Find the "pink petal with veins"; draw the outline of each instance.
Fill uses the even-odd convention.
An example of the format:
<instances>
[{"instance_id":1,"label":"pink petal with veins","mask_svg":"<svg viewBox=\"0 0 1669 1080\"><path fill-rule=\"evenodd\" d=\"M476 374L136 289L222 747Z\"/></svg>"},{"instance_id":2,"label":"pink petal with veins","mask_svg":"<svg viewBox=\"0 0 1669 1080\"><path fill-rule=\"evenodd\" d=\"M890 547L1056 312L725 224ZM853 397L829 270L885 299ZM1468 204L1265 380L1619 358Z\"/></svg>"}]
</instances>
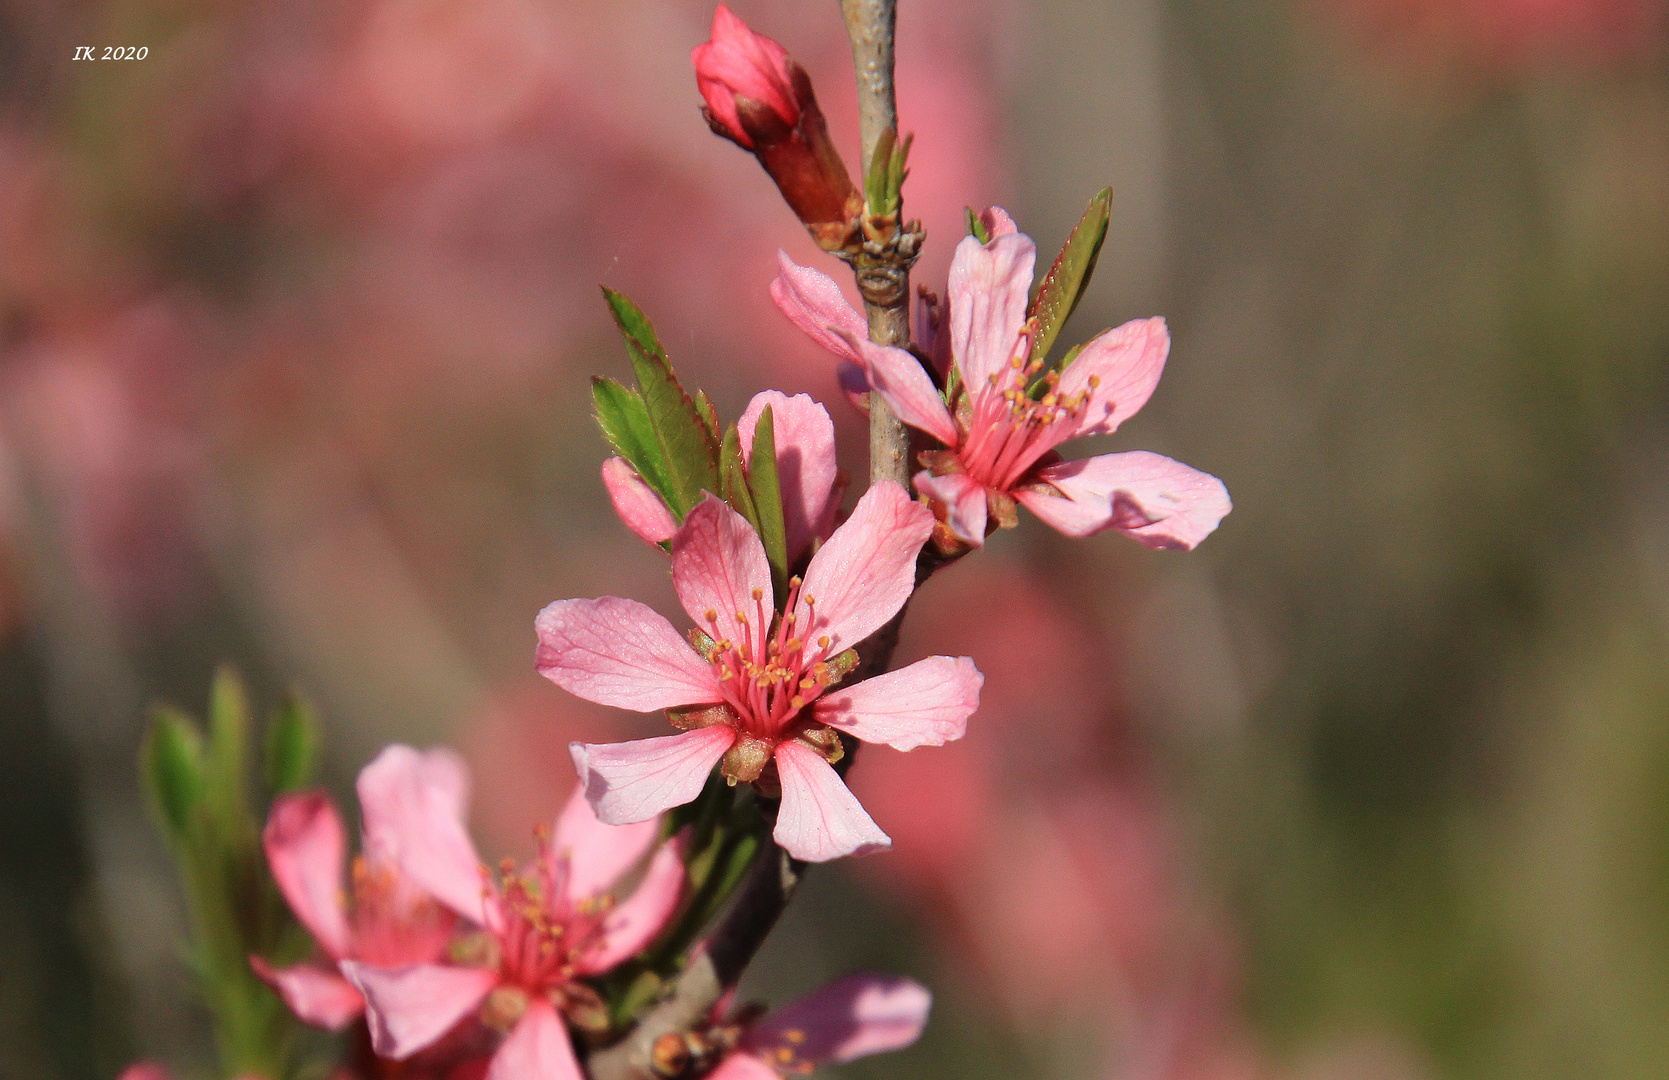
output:
<instances>
[{"instance_id":1,"label":"pink petal with veins","mask_svg":"<svg viewBox=\"0 0 1669 1080\"><path fill-rule=\"evenodd\" d=\"M952 532L975 547L982 546L986 531L987 519L987 500L985 488L964 474L958 473L936 476L925 470L915 475L914 484L917 490L945 507L945 522Z\"/></svg>"},{"instance_id":2,"label":"pink petal with veins","mask_svg":"<svg viewBox=\"0 0 1669 1080\"><path fill-rule=\"evenodd\" d=\"M922 365L911 353L899 348L879 345L854 335L848 339L864 356L872 389L881 394L902 422L926 432L947 446L956 447L958 439L957 428L937 388Z\"/></svg>"},{"instance_id":3,"label":"pink petal with veins","mask_svg":"<svg viewBox=\"0 0 1669 1080\"><path fill-rule=\"evenodd\" d=\"M788 558L793 563L815 538L826 539L832 531L840 497L834 426L827 410L804 393L790 397L777 391L765 391L754 397L738 422L738 431L745 460L751 465L752 446L758 420L767 406L772 411L777 470L782 499Z\"/></svg>"},{"instance_id":4,"label":"pink petal with veins","mask_svg":"<svg viewBox=\"0 0 1669 1080\"><path fill-rule=\"evenodd\" d=\"M459 775L467 775L460 760L450 750L436 749L421 753L405 745L392 745L362 770L357 783L362 809L368 821L374 817L388 856L408 879L454 911L480 924L483 920L481 864L463 823L459 801Z\"/></svg>"},{"instance_id":5,"label":"pink petal with veins","mask_svg":"<svg viewBox=\"0 0 1669 1080\"><path fill-rule=\"evenodd\" d=\"M606 891L639 861L655 839L659 824L652 819L628 825L607 825L598 819L585 796L583 785L578 785L572 793L554 827L551 844L554 856L566 859L565 892L567 900L576 903Z\"/></svg>"},{"instance_id":6,"label":"pink petal with veins","mask_svg":"<svg viewBox=\"0 0 1669 1080\"><path fill-rule=\"evenodd\" d=\"M864 361L845 335L866 339L868 331L866 318L850 305L834 280L821 272L796 264L780 249L778 255L779 273L769 286L770 296L780 311L801 330L839 359L862 367Z\"/></svg>"},{"instance_id":7,"label":"pink petal with veins","mask_svg":"<svg viewBox=\"0 0 1669 1080\"><path fill-rule=\"evenodd\" d=\"M577 1061L566 1027L549 1001L537 996L531 999L526 1010L494 1055L485 1080L584 1080L584 1074Z\"/></svg>"},{"instance_id":8,"label":"pink petal with veins","mask_svg":"<svg viewBox=\"0 0 1669 1080\"><path fill-rule=\"evenodd\" d=\"M500 982L497 970L432 964L392 970L382 969L348 960L342 964L342 971L364 996L374 1051L380 1056L401 1060L436 1041L479 1005L490 990Z\"/></svg>"},{"instance_id":9,"label":"pink petal with veins","mask_svg":"<svg viewBox=\"0 0 1669 1080\"><path fill-rule=\"evenodd\" d=\"M335 970L309 964L302 964L281 968L274 968L259 957L250 956L250 964L255 973L274 990L297 1018L310 1025L332 1031L340 1031L364 1012L364 1001L358 990Z\"/></svg>"},{"instance_id":10,"label":"pink petal with veins","mask_svg":"<svg viewBox=\"0 0 1669 1080\"><path fill-rule=\"evenodd\" d=\"M602 942L596 950L581 957L577 965L582 974L599 974L609 970L640 951L658 937L675 911L681 899L686 878L681 843L675 839L663 845L652 859L643 879L629 899L615 908L604 921Z\"/></svg>"},{"instance_id":11,"label":"pink petal with veins","mask_svg":"<svg viewBox=\"0 0 1669 1080\"><path fill-rule=\"evenodd\" d=\"M677 528L677 523L661 498L624 458L612 457L603 462L601 476L616 514L627 528L640 538L653 545L658 545L672 536Z\"/></svg>"},{"instance_id":12,"label":"pink petal with veins","mask_svg":"<svg viewBox=\"0 0 1669 1080\"><path fill-rule=\"evenodd\" d=\"M1061 373L1056 392L1058 397L1069 398L1088 391L1088 404L1073 423L1064 427L1059 441L1078 436L1112 432L1146 404L1161 378L1169 349L1168 331L1164 319L1157 317L1130 321L1093 338ZM1098 385L1090 387L1092 376Z\"/></svg>"},{"instance_id":13,"label":"pink petal with veins","mask_svg":"<svg viewBox=\"0 0 1669 1080\"><path fill-rule=\"evenodd\" d=\"M869 1055L902 1049L916 1042L925 1026L931 1006L931 994L925 987L908 978L874 974L856 974L837 981L766 1016L745 1034L741 1047L762 1057L783 1060L780 1050L788 1050L795 1065L846 1062Z\"/></svg>"},{"instance_id":14,"label":"pink petal with veins","mask_svg":"<svg viewBox=\"0 0 1669 1080\"><path fill-rule=\"evenodd\" d=\"M883 482L872 485L859 501L848 519L814 555L807 569L796 606L799 632L809 642L828 634L834 652L855 646L892 618L913 591L916 556L931 533L934 522L932 512L895 483ZM808 598L815 601L815 618Z\"/></svg>"},{"instance_id":15,"label":"pink petal with veins","mask_svg":"<svg viewBox=\"0 0 1669 1080\"><path fill-rule=\"evenodd\" d=\"M296 917L333 960L342 958L350 949L351 934L342 887L347 848L344 828L335 806L322 791L282 795L274 801L261 840L275 882Z\"/></svg>"},{"instance_id":16,"label":"pink petal with veins","mask_svg":"<svg viewBox=\"0 0 1669 1080\"><path fill-rule=\"evenodd\" d=\"M1069 536L1082 537L1111 527L1153 548L1190 550L1210 534L1233 507L1225 487L1217 478L1159 454L1142 450L1057 463L1037 471L1036 476L1060 489L1065 499L1036 489L1017 489L1015 498L1052 527Z\"/></svg>"},{"instance_id":17,"label":"pink petal with veins","mask_svg":"<svg viewBox=\"0 0 1669 1080\"><path fill-rule=\"evenodd\" d=\"M956 250L948 278L951 342L954 359L964 381L970 388L981 388L1010 360L1025 322L1036 252L1032 239L1014 231L996 237L985 246L972 236L962 238Z\"/></svg>"},{"instance_id":18,"label":"pink petal with veins","mask_svg":"<svg viewBox=\"0 0 1669 1080\"><path fill-rule=\"evenodd\" d=\"M769 621L774 605L770 567L760 538L751 525L729 505L710 494L687 515L684 525L673 538L671 567L674 587L687 614L698 627L720 640L754 643L763 622ZM740 613L754 625L752 630L736 617ZM716 618L716 630L707 615L710 611ZM708 680L714 678L708 666ZM694 656L687 646L684 653Z\"/></svg>"},{"instance_id":19,"label":"pink petal with veins","mask_svg":"<svg viewBox=\"0 0 1669 1080\"><path fill-rule=\"evenodd\" d=\"M867 742L887 744L903 752L924 745L939 746L965 734L967 719L977 709L983 678L970 657L935 656L847 687L827 692L814 705L816 719Z\"/></svg>"},{"instance_id":20,"label":"pink petal with veins","mask_svg":"<svg viewBox=\"0 0 1669 1080\"><path fill-rule=\"evenodd\" d=\"M666 619L644 604L618 597L555 601L540 612L535 621L538 636L537 665L541 674L577 696L597 703L646 713L682 705L717 702L722 699L710 665L700 659Z\"/></svg>"},{"instance_id":21,"label":"pink petal with veins","mask_svg":"<svg viewBox=\"0 0 1669 1080\"><path fill-rule=\"evenodd\" d=\"M782 799L773 836L777 843L795 858L811 862L822 862L854 854L866 854L889 849L892 841L879 829L828 762L813 750L795 741L779 743L775 755L782 786Z\"/></svg>"},{"instance_id":22,"label":"pink petal with veins","mask_svg":"<svg viewBox=\"0 0 1669 1080\"><path fill-rule=\"evenodd\" d=\"M645 821L666 810L691 801L699 794L711 770L735 740L735 732L726 725L714 725L676 735L621 743L599 744L570 743L570 751L586 795L599 819L609 824L621 825Z\"/></svg>"}]
</instances>

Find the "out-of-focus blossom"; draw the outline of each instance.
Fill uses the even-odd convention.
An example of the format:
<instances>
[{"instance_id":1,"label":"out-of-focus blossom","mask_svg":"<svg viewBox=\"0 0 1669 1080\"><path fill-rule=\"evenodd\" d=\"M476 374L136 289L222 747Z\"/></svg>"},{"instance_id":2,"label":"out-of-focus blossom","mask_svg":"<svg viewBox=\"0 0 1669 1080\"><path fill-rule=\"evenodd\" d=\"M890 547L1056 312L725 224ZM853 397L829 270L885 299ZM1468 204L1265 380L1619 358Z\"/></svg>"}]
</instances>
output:
<instances>
[{"instance_id":1,"label":"out-of-focus blossom","mask_svg":"<svg viewBox=\"0 0 1669 1080\"><path fill-rule=\"evenodd\" d=\"M346 960L341 969L365 997L373 1045L379 1055L402 1060L435 1042L474 1011L487 1026L508 1034L494 1056L489 1076L506 1080L525 1076L580 1077L563 1017L584 1028L607 1022L602 1001L579 980L608 971L649 944L660 932L681 898L685 873L676 841L659 846L633 896L617 905L609 888L638 862L654 842L657 822L618 827L599 823L579 789L574 792L553 830L541 834L537 858L521 869L506 862L496 883L480 864L444 781L426 768L423 754L397 745L384 753L401 767L389 769L387 797L398 813L390 828L394 858L407 875L483 931L452 946L454 963L425 963L392 967Z\"/></svg>"},{"instance_id":2,"label":"out-of-focus blossom","mask_svg":"<svg viewBox=\"0 0 1669 1080\"><path fill-rule=\"evenodd\" d=\"M737 424L744 462L751 467L755 430L766 408L771 409L778 481L782 498L787 554L790 566L798 563L813 542L829 539L847 480L836 464L834 425L825 408L805 394L789 396L773 390L755 395ZM602 466L602 477L617 515L640 538L657 545L672 538L678 525L662 500L623 458L610 458Z\"/></svg>"},{"instance_id":3,"label":"out-of-focus blossom","mask_svg":"<svg viewBox=\"0 0 1669 1080\"><path fill-rule=\"evenodd\" d=\"M404 875L393 858L394 832L405 811L401 801L403 773L417 770L452 820L462 823L468 795L468 777L461 762L450 751L438 749L415 755L405 747L391 747L361 771L357 785L364 825L363 854L354 861L348 888L342 882L347 838L337 809L322 791L283 795L273 805L262 838L268 862L280 892L330 962L275 968L259 957L251 957L251 964L303 1022L338 1031L364 1012L362 995L339 972L341 962L349 959L389 968L434 962L445 951L457 918Z\"/></svg>"},{"instance_id":4,"label":"out-of-focus blossom","mask_svg":"<svg viewBox=\"0 0 1669 1080\"><path fill-rule=\"evenodd\" d=\"M922 454L925 469L913 478L918 490L933 499L950 531L967 544L980 546L989 528L1015 525L1017 502L1066 535L1080 537L1113 528L1153 548L1192 548L1212 532L1231 507L1226 490L1218 479L1163 456L1140 450L1063 462L1054 449L1072 437L1111 433L1146 403L1162 373L1170 341L1162 319L1135 320L1093 338L1059 371L1045 369L1045 357L1032 357L1027 310L1036 246L1001 211L991 211L992 240L964 237L952 262L947 300L950 353L957 377L944 394L917 358L906 350L876 344L849 329L856 315L822 274L805 267L786 266L771 290L783 313L822 343L837 336L844 345L833 350L842 361L863 367L872 389L883 396L901 420L937 438L947 449Z\"/></svg>"},{"instance_id":5,"label":"out-of-focus blossom","mask_svg":"<svg viewBox=\"0 0 1669 1080\"><path fill-rule=\"evenodd\" d=\"M774 838L795 857L817 862L890 846L890 840L867 815L832 767L842 751L834 729L904 750L960 738L977 703L982 678L969 659L936 656L829 694L824 692L848 669L842 656L891 619L913 590L916 555L932 530L932 515L896 484L882 483L867 491L849 518L811 558L804 579L793 577L779 617L764 545L747 521L713 496L692 511L672 542L672 575L681 603L698 628L693 651L666 619L642 604L616 597L556 601L537 616L539 671L552 681L588 701L639 711L667 710L683 734L619 744L573 744L574 760L588 795L602 820L623 823L643 820L696 798L715 763L732 782L756 782L774 764L782 800Z\"/></svg>"},{"instance_id":6,"label":"out-of-focus blossom","mask_svg":"<svg viewBox=\"0 0 1669 1080\"><path fill-rule=\"evenodd\" d=\"M163 1066L154 1062L142 1061L133 1064L126 1068L117 1080L172 1080L172 1074ZM260 1078L248 1075L237 1077L236 1080L260 1080Z\"/></svg>"},{"instance_id":7,"label":"out-of-focus blossom","mask_svg":"<svg viewBox=\"0 0 1669 1080\"><path fill-rule=\"evenodd\" d=\"M777 42L752 30L721 3L715 11L710 40L691 51L698 87L706 103L704 112L713 131L755 154L793 210L820 245L831 249L843 246L864 202L831 140L808 75Z\"/></svg>"},{"instance_id":8,"label":"out-of-focus blossom","mask_svg":"<svg viewBox=\"0 0 1669 1080\"><path fill-rule=\"evenodd\" d=\"M1662 0L1321 0L1367 49L1395 54L1420 70L1447 64L1479 70L1510 71L1573 63L1594 66L1616 64L1638 59L1662 48L1664 31L1669 23L1669 5Z\"/></svg>"},{"instance_id":9,"label":"out-of-focus blossom","mask_svg":"<svg viewBox=\"0 0 1669 1080\"><path fill-rule=\"evenodd\" d=\"M791 1075L805 1075L824 1063L842 1063L874 1054L899 1050L914 1044L926 1024L932 999L928 989L904 977L859 973L840 980L767 1015L746 1029L736 1047L709 1076L711 1080L774 1080Z\"/></svg>"}]
</instances>

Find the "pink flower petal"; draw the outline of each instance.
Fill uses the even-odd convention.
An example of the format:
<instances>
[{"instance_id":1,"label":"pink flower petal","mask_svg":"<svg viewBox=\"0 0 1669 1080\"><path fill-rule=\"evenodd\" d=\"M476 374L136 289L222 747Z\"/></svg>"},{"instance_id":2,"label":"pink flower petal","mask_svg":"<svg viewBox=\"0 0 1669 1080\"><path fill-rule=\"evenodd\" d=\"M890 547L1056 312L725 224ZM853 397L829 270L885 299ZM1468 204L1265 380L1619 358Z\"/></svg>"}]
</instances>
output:
<instances>
[{"instance_id":1,"label":"pink flower petal","mask_svg":"<svg viewBox=\"0 0 1669 1080\"><path fill-rule=\"evenodd\" d=\"M440 748L421 753L406 745L389 746L359 774L357 788L367 822L374 821L381 848L407 878L453 910L478 923L484 922L482 868L462 819L460 777L468 777L460 760L451 752Z\"/></svg>"},{"instance_id":2,"label":"pink flower petal","mask_svg":"<svg viewBox=\"0 0 1669 1080\"><path fill-rule=\"evenodd\" d=\"M1062 438L1112 432L1144 406L1160 380L1169 350L1169 336L1163 317L1133 320L1097 336L1086 345L1074 361L1061 372L1056 395L1065 398L1088 392L1088 404L1070 428L1063 429ZM1093 376L1098 385L1089 385Z\"/></svg>"},{"instance_id":3,"label":"pink flower petal","mask_svg":"<svg viewBox=\"0 0 1669 1080\"><path fill-rule=\"evenodd\" d=\"M603 462L601 476L617 516L636 535L652 545L658 545L672 536L678 527L675 519L660 497L624 458L612 457Z\"/></svg>"},{"instance_id":4,"label":"pink flower petal","mask_svg":"<svg viewBox=\"0 0 1669 1080\"><path fill-rule=\"evenodd\" d=\"M880 393L902 422L926 432L948 446L957 445L957 428L938 390L921 364L911 353L895 347L879 345L853 334L847 340L862 353L874 391Z\"/></svg>"},{"instance_id":5,"label":"pink flower petal","mask_svg":"<svg viewBox=\"0 0 1669 1080\"><path fill-rule=\"evenodd\" d=\"M616 596L589 600L559 600L547 606L535 619L538 637L537 664L540 673L578 697L605 705L646 713L683 705L718 702L722 698L710 665L698 657L667 620L646 605Z\"/></svg>"},{"instance_id":6,"label":"pink flower petal","mask_svg":"<svg viewBox=\"0 0 1669 1080\"><path fill-rule=\"evenodd\" d=\"M836 364L836 377L842 391L853 406L866 414L869 409L869 396L871 389L866 369L857 363L841 360Z\"/></svg>"},{"instance_id":7,"label":"pink flower petal","mask_svg":"<svg viewBox=\"0 0 1669 1080\"><path fill-rule=\"evenodd\" d=\"M341 971L363 994L374 1049L379 1056L401 1060L436 1041L476 1007L499 982L497 970L432 964L390 970L345 960Z\"/></svg>"},{"instance_id":8,"label":"pink flower petal","mask_svg":"<svg viewBox=\"0 0 1669 1080\"><path fill-rule=\"evenodd\" d=\"M864 494L850 516L810 560L796 607L800 634L809 642L827 634L835 651L855 646L888 621L900 608L913 590L916 556L935 525L932 512L893 482L876 483ZM815 600L815 620L807 599Z\"/></svg>"},{"instance_id":9,"label":"pink flower petal","mask_svg":"<svg viewBox=\"0 0 1669 1080\"><path fill-rule=\"evenodd\" d=\"M939 746L965 734L967 720L977 708L983 677L969 657L934 656L902 668L825 694L814 705L816 720L868 742L886 744L904 752L923 745Z\"/></svg>"},{"instance_id":10,"label":"pink flower petal","mask_svg":"<svg viewBox=\"0 0 1669 1080\"><path fill-rule=\"evenodd\" d=\"M1009 214L1002 207L990 206L980 214L980 220L993 240L997 238L1017 232L1017 227Z\"/></svg>"},{"instance_id":11,"label":"pink flower petal","mask_svg":"<svg viewBox=\"0 0 1669 1080\"><path fill-rule=\"evenodd\" d=\"M948 283L952 352L964 383L972 388L985 388L990 375L998 372L1011 358L1025 322L1036 252L1032 239L1015 231L997 236L986 246L972 236L962 238L953 257Z\"/></svg>"},{"instance_id":12,"label":"pink flower petal","mask_svg":"<svg viewBox=\"0 0 1669 1080\"><path fill-rule=\"evenodd\" d=\"M577 1060L566 1027L549 1001L536 995L529 1002L527 1009L494 1055L485 1080L585 1080Z\"/></svg>"},{"instance_id":13,"label":"pink flower petal","mask_svg":"<svg viewBox=\"0 0 1669 1080\"><path fill-rule=\"evenodd\" d=\"M890 849L892 840L878 828L827 761L813 750L795 741L779 743L775 755L782 786L782 799L773 836L777 843L793 857L810 862L822 862L854 854L865 854Z\"/></svg>"},{"instance_id":14,"label":"pink flower petal","mask_svg":"<svg viewBox=\"0 0 1669 1080\"><path fill-rule=\"evenodd\" d=\"M769 286L771 298L782 313L802 331L841 360L862 366L861 357L844 335L867 338L867 320L848 303L839 286L832 278L814 269L796 264L783 252L778 250L779 273Z\"/></svg>"},{"instance_id":15,"label":"pink flower petal","mask_svg":"<svg viewBox=\"0 0 1669 1080\"><path fill-rule=\"evenodd\" d=\"M603 939L597 950L581 957L577 965L582 974L600 974L611 969L640 951L658 937L675 911L681 899L686 878L681 843L675 840L662 845L651 861L643 879L631 896L606 918L603 928Z\"/></svg>"},{"instance_id":16,"label":"pink flower petal","mask_svg":"<svg viewBox=\"0 0 1669 1080\"><path fill-rule=\"evenodd\" d=\"M299 1019L310 1025L332 1031L340 1031L364 1012L364 1001L359 991L336 971L309 964L301 964L283 968L274 968L259 957L251 956L250 963L256 974L272 988Z\"/></svg>"},{"instance_id":17,"label":"pink flower petal","mask_svg":"<svg viewBox=\"0 0 1669 1080\"><path fill-rule=\"evenodd\" d=\"M565 890L567 899L575 903L604 892L637 863L655 839L659 824L652 819L643 822L620 826L604 824L596 816L585 796L583 785L577 785L553 829L552 846L555 856L566 861Z\"/></svg>"},{"instance_id":18,"label":"pink flower petal","mask_svg":"<svg viewBox=\"0 0 1669 1080\"><path fill-rule=\"evenodd\" d=\"M343 879L347 848L344 828L335 806L322 791L282 795L274 801L261 839L276 884L293 912L333 961L349 953L351 936L343 891Z\"/></svg>"},{"instance_id":19,"label":"pink flower petal","mask_svg":"<svg viewBox=\"0 0 1669 1080\"><path fill-rule=\"evenodd\" d=\"M570 752L587 797L600 820L614 826L646 821L667 809L692 801L700 792L713 767L735 740L735 731L721 724L670 736L621 743L601 744L570 743Z\"/></svg>"},{"instance_id":20,"label":"pink flower petal","mask_svg":"<svg viewBox=\"0 0 1669 1080\"><path fill-rule=\"evenodd\" d=\"M782 1075L758 1058L746 1052L736 1052L727 1056L718 1067L708 1074L705 1080L782 1080Z\"/></svg>"},{"instance_id":21,"label":"pink flower petal","mask_svg":"<svg viewBox=\"0 0 1669 1080\"><path fill-rule=\"evenodd\" d=\"M1014 497L1040 518L1065 535L1080 537L1111 527L1152 548L1191 549L1212 532L1232 507L1225 485L1215 477L1153 452L1136 451L1057 463L1037 471L1037 476L1055 486L1067 497L1062 498L1034 489L1017 489Z\"/></svg>"},{"instance_id":22,"label":"pink flower petal","mask_svg":"<svg viewBox=\"0 0 1669 1080\"><path fill-rule=\"evenodd\" d=\"M769 565L761 540L751 525L725 502L709 494L689 514L672 541L672 581L686 612L699 628L720 640L755 643L770 617L775 603ZM753 629L736 618L739 612L752 622ZM706 679L712 684L713 676L709 666ZM684 654L694 655L687 646ZM709 611L717 621L708 620ZM753 598L756 591L762 599Z\"/></svg>"},{"instance_id":23,"label":"pink flower petal","mask_svg":"<svg viewBox=\"0 0 1669 1080\"><path fill-rule=\"evenodd\" d=\"M960 473L936 476L925 470L914 476L916 490L945 507L945 522L952 532L975 547L983 546L987 522L987 502L985 489L966 475Z\"/></svg>"},{"instance_id":24,"label":"pink flower petal","mask_svg":"<svg viewBox=\"0 0 1669 1080\"><path fill-rule=\"evenodd\" d=\"M742 1048L767 1059L783 1061L786 1067L850 1061L860 1057L902 1049L916 1042L925 1026L931 1006L931 995L925 987L907 978L874 974L857 974L841 979L768 1015L745 1034ZM793 1057L784 1059L784 1049Z\"/></svg>"},{"instance_id":25,"label":"pink flower petal","mask_svg":"<svg viewBox=\"0 0 1669 1080\"><path fill-rule=\"evenodd\" d=\"M133 1063L119 1076L117 1080L170 1080L170 1075L166 1069L154 1062L141 1061Z\"/></svg>"},{"instance_id":26,"label":"pink flower petal","mask_svg":"<svg viewBox=\"0 0 1669 1080\"><path fill-rule=\"evenodd\" d=\"M805 394L789 397L775 390L756 394L737 423L742 448L751 468L751 449L758 420L767 406L772 410L778 477L782 496L788 556L791 563L810 545L813 538L826 539L833 530L839 497L834 425L826 409Z\"/></svg>"}]
</instances>

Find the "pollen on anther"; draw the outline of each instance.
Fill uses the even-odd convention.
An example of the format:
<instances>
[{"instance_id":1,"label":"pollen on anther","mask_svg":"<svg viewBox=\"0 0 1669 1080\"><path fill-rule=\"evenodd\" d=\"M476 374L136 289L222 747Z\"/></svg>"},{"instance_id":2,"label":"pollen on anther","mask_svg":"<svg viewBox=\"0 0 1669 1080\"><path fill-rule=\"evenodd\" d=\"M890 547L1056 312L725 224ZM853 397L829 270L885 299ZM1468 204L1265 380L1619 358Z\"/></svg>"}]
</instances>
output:
<instances>
[{"instance_id":1,"label":"pollen on anther","mask_svg":"<svg viewBox=\"0 0 1669 1080\"><path fill-rule=\"evenodd\" d=\"M762 600L763 596L762 588L756 587L752 589L752 598L757 601Z\"/></svg>"},{"instance_id":2,"label":"pollen on anther","mask_svg":"<svg viewBox=\"0 0 1669 1080\"><path fill-rule=\"evenodd\" d=\"M825 649L829 648L831 643L831 638L827 635L822 635L816 640L820 648Z\"/></svg>"},{"instance_id":3,"label":"pollen on anther","mask_svg":"<svg viewBox=\"0 0 1669 1080\"><path fill-rule=\"evenodd\" d=\"M715 609L707 609L704 613L705 620L712 623L717 621L717 614Z\"/></svg>"}]
</instances>

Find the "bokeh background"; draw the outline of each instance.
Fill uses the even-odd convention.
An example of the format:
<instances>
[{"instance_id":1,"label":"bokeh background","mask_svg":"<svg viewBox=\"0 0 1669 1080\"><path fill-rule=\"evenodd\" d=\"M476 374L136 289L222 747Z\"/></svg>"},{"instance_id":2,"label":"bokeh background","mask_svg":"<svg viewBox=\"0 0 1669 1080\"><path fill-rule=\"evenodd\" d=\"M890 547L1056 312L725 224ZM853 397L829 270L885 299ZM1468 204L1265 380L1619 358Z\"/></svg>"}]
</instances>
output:
<instances>
[{"instance_id":1,"label":"bokeh background","mask_svg":"<svg viewBox=\"0 0 1669 1080\"><path fill-rule=\"evenodd\" d=\"M1070 339L1135 316L1166 314L1176 342L1161 390L1109 445L1162 450L1226 479L1237 509L1196 554L1152 553L1113 535L1070 544L1030 520L931 583L913 606L904 651L973 654L989 681L968 738L943 750L866 752L853 781L899 851L817 871L748 986L774 1001L861 966L910 972L935 987L939 1008L923 1043L841 1075L1112 1080L1581 1080L1669 1076L1669 29L1660 0L901 0L899 102L917 141L906 205L929 229L918 281L940 286L965 205L1003 204L1051 252L1096 188L1115 186L1113 231ZM214 665L233 660L266 698L299 684L328 717L328 776L339 792L386 741L457 744L477 770L474 826L486 851L519 852L569 789L568 739L660 733L656 721L584 707L533 673L531 619L549 599L621 593L674 609L662 559L613 522L596 473L604 448L589 420L585 376L627 370L595 285L623 288L650 310L684 375L733 416L765 384L830 401L853 471L862 471L860 418L840 401L829 362L778 317L765 294L776 250L820 260L749 157L704 130L687 58L711 18L706 0L3 0L0 25L0 1076L104 1080L139 1054L206 1076L208 1038L177 951L184 905L143 810L133 764L146 704L161 697L199 712ZM849 57L833 0L736 0L736 10L806 62L841 145L856 154ZM72 62L77 45L146 46L143 61Z\"/></svg>"}]
</instances>

